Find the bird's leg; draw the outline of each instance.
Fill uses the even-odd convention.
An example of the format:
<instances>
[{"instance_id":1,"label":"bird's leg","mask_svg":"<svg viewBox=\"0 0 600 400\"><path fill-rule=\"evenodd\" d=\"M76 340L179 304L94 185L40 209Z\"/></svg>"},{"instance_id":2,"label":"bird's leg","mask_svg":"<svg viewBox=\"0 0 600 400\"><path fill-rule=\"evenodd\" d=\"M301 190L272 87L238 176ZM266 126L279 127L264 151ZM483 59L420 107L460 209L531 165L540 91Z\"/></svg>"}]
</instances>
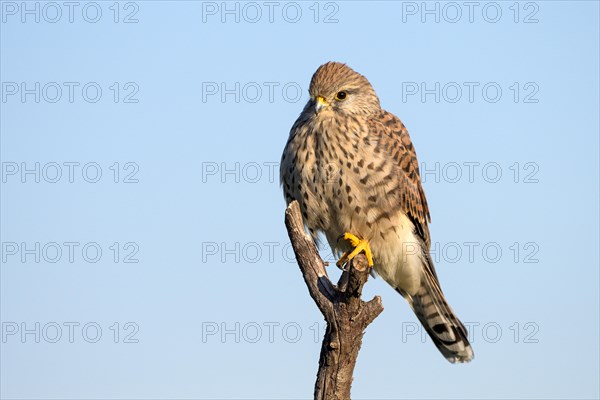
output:
<instances>
[{"instance_id":1,"label":"bird's leg","mask_svg":"<svg viewBox=\"0 0 600 400\"><path fill-rule=\"evenodd\" d=\"M369 267L373 267L373 259L371 250L368 241L365 239L360 239L356 236L351 233L347 232L339 239L348 240L354 248L352 251L344 253L341 258L337 261L336 265L340 268L349 261L353 259L357 255L364 250L368 263Z\"/></svg>"}]
</instances>

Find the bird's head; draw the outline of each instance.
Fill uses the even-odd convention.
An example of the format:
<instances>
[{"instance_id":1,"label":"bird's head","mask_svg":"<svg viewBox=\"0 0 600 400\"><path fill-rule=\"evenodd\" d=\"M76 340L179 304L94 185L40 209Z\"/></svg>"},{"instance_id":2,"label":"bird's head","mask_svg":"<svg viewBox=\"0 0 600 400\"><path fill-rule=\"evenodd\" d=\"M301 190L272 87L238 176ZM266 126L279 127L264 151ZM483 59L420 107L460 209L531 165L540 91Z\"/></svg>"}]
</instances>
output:
<instances>
[{"instance_id":1,"label":"bird's head","mask_svg":"<svg viewBox=\"0 0 600 400\"><path fill-rule=\"evenodd\" d=\"M310 98L305 111L314 113L316 115L368 115L380 110L379 100L372 86L366 78L343 63L329 62L318 68L312 77L309 90Z\"/></svg>"}]
</instances>

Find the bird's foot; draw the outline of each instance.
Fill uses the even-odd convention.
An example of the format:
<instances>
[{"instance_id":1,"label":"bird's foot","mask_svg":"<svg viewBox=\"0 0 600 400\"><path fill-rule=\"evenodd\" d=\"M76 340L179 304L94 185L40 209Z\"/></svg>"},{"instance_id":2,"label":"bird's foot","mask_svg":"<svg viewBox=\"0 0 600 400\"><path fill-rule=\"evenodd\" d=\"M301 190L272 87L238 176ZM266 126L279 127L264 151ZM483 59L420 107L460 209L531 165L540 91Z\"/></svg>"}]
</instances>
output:
<instances>
[{"instance_id":1,"label":"bird's foot","mask_svg":"<svg viewBox=\"0 0 600 400\"><path fill-rule=\"evenodd\" d=\"M343 269L344 265L355 257L355 256L364 251L368 262L368 266L371 267L373 266L373 258L371 250L368 241L365 239L360 239L356 236L347 232L339 238L349 241L354 248L352 251L344 253L340 259L335 263L338 267Z\"/></svg>"}]
</instances>

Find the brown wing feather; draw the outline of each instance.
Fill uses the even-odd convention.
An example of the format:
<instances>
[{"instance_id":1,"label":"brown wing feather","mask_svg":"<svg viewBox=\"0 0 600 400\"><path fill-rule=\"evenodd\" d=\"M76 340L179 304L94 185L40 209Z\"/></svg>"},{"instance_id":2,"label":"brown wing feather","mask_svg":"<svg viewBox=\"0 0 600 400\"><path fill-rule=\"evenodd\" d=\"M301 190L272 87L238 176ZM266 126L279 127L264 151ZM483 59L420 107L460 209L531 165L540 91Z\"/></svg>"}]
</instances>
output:
<instances>
[{"instance_id":1,"label":"brown wing feather","mask_svg":"<svg viewBox=\"0 0 600 400\"><path fill-rule=\"evenodd\" d=\"M400 188L397 198L398 204L415 225L416 231L429 249L430 245L430 239L428 225L430 218L427 202L422 186L416 153L407 130L403 123L395 115L383 110L382 113L369 121L370 131L377 142L378 148L390 154L398 166L398 174L400 181Z\"/></svg>"}]
</instances>

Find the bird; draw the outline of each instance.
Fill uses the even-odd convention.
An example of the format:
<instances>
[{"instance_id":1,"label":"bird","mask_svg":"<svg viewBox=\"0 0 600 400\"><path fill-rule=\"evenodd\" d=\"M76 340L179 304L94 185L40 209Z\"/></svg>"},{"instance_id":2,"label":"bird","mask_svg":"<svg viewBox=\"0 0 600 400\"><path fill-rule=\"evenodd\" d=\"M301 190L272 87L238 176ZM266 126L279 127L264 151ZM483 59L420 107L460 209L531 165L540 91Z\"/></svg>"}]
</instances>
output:
<instances>
[{"instance_id":1,"label":"bird","mask_svg":"<svg viewBox=\"0 0 600 400\"><path fill-rule=\"evenodd\" d=\"M470 362L474 356L466 329L445 299L430 253L431 242L428 224L431 220L428 205L421 181L416 153L407 130L399 118L381 107L379 98L367 78L343 63L330 61L320 66L312 76L309 87L310 98L292 127L280 162L280 179L286 202L298 201L306 228L316 241L321 232L335 253L342 255L337 265L342 268L356 255L363 251L372 270L404 297L435 345L446 359L452 363Z\"/></svg>"}]
</instances>

